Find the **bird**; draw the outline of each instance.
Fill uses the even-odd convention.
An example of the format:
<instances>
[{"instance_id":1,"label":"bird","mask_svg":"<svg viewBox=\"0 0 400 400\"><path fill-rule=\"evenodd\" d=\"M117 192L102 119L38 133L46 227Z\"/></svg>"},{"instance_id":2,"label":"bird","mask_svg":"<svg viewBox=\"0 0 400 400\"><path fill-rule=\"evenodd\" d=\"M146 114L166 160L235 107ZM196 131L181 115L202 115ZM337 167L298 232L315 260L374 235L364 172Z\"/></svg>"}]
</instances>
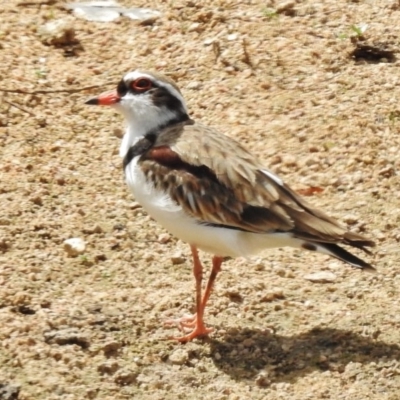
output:
<instances>
[{"instance_id":1,"label":"bird","mask_svg":"<svg viewBox=\"0 0 400 400\"><path fill-rule=\"evenodd\" d=\"M360 234L349 231L324 212L313 207L261 162L238 141L192 119L189 115L187 104L177 84L171 79L158 73L137 69L124 75L114 90L108 91L86 101L88 105L110 106L124 115L127 127L121 143L120 150L126 183L137 201L151 217L177 238L189 244L191 251L196 291L196 313L167 321L178 325L183 334L173 338L181 342L186 342L198 337L205 337L213 330L204 323L204 312L222 263L227 259L252 256L265 249L272 248L290 247L330 255L355 268L374 271L374 267L339 245L346 245L371 253L368 247L376 246L374 242ZM199 257L199 250L212 254L212 268L204 293L202 293L203 267Z\"/></svg>"}]
</instances>

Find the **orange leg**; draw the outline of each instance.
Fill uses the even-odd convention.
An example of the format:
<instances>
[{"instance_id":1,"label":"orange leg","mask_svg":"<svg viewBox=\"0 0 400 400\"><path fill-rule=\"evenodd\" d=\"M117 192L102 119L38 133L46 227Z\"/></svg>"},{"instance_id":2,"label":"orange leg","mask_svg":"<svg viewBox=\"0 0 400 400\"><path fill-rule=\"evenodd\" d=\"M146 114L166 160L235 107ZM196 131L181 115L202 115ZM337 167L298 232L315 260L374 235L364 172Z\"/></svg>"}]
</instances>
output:
<instances>
[{"instance_id":1,"label":"orange leg","mask_svg":"<svg viewBox=\"0 0 400 400\"><path fill-rule=\"evenodd\" d=\"M221 266L224 258L220 257L214 256L212 260L213 267L210 275L202 301L202 308L204 313L204 311L209 298L215 281L218 274L221 270Z\"/></svg>"},{"instance_id":2,"label":"orange leg","mask_svg":"<svg viewBox=\"0 0 400 400\"><path fill-rule=\"evenodd\" d=\"M206 288L203 298L201 298L202 270L202 266L198 256L198 252L196 246L191 246L194 265L193 270L196 282L196 314L192 316L185 316L180 319L171 322L175 322L182 328L193 328L193 330L185 336L173 338L179 341L184 342L189 341L198 336L206 335L212 331L212 328L206 328L204 322L204 311L212 290L213 285L218 274L221 270L221 265L223 260L221 257L213 256L213 267Z\"/></svg>"}]
</instances>

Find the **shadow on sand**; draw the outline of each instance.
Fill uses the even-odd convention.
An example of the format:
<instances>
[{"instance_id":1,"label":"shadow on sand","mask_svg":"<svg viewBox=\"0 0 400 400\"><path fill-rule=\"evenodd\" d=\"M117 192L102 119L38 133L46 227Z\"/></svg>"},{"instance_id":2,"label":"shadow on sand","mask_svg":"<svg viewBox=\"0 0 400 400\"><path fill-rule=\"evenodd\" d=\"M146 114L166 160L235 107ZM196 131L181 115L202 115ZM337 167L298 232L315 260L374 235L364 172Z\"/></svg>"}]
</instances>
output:
<instances>
[{"instance_id":1,"label":"shadow on sand","mask_svg":"<svg viewBox=\"0 0 400 400\"><path fill-rule=\"evenodd\" d=\"M265 331L255 330L246 328L242 330L234 329L227 332L222 341L210 339L211 347L211 357L218 368L237 380L254 378L261 371L267 371L270 382L291 382L314 371L343 371L350 361L366 364L370 362L400 360L400 346L389 344L349 331L326 328L315 328L299 335L291 336L282 336Z\"/></svg>"}]
</instances>

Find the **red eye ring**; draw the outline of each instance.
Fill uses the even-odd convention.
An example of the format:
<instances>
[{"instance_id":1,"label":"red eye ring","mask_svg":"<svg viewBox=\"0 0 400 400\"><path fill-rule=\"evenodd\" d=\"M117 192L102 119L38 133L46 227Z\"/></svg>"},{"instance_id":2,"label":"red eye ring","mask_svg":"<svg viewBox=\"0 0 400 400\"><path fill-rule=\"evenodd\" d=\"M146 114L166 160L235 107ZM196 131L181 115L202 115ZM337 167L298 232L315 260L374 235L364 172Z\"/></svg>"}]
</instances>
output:
<instances>
[{"instance_id":1,"label":"red eye ring","mask_svg":"<svg viewBox=\"0 0 400 400\"><path fill-rule=\"evenodd\" d=\"M139 78L134 81L133 81L131 85L133 90L137 92L143 92L148 90L152 88L152 83L150 79L146 78Z\"/></svg>"}]
</instances>

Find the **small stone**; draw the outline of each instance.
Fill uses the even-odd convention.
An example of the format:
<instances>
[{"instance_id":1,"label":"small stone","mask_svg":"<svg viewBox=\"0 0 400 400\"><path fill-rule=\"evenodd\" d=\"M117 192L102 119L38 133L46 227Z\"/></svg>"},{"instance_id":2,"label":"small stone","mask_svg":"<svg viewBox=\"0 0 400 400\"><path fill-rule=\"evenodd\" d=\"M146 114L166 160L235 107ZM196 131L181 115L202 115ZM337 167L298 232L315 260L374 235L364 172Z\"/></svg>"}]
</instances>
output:
<instances>
[{"instance_id":1,"label":"small stone","mask_svg":"<svg viewBox=\"0 0 400 400\"><path fill-rule=\"evenodd\" d=\"M282 268L279 268L279 267L275 269L274 270L277 275L281 277L285 277L286 275L286 270Z\"/></svg>"},{"instance_id":2,"label":"small stone","mask_svg":"<svg viewBox=\"0 0 400 400\"><path fill-rule=\"evenodd\" d=\"M290 155L288 154L283 157L283 164L288 167L297 165L297 161L295 157L296 156Z\"/></svg>"},{"instance_id":3,"label":"small stone","mask_svg":"<svg viewBox=\"0 0 400 400\"><path fill-rule=\"evenodd\" d=\"M283 2L276 7L276 11L278 14L282 14L286 15L291 16L295 15L295 11L294 6L295 8L295 2L291 0Z\"/></svg>"},{"instance_id":4,"label":"small stone","mask_svg":"<svg viewBox=\"0 0 400 400\"><path fill-rule=\"evenodd\" d=\"M124 136L124 133L122 129L120 128L114 128L113 133L114 136L120 139Z\"/></svg>"},{"instance_id":5,"label":"small stone","mask_svg":"<svg viewBox=\"0 0 400 400\"><path fill-rule=\"evenodd\" d=\"M79 41L75 38L74 19L72 18L65 18L62 19L51 21L40 27L38 31L42 43L49 45L56 46L62 46L75 44Z\"/></svg>"},{"instance_id":6,"label":"small stone","mask_svg":"<svg viewBox=\"0 0 400 400\"><path fill-rule=\"evenodd\" d=\"M273 155L275 156L272 156L269 162L270 165L274 165L282 163L283 159L282 161L282 156L278 155Z\"/></svg>"},{"instance_id":7,"label":"small stone","mask_svg":"<svg viewBox=\"0 0 400 400\"><path fill-rule=\"evenodd\" d=\"M114 376L114 381L116 384L125 386L136 382L136 380L139 374L139 370L137 369L131 369L125 368L117 371Z\"/></svg>"},{"instance_id":8,"label":"small stone","mask_svg":"<svg viewBox=\"0 0 400 400\"><path fill-rule=\"evenodd\" d=\"M9 250L10 246L9 240L8 242L5 238L0 238L0 252L2 252L4 253Z\"/></svg>"},{"instance_id":9,"label":"small stone","mask_svg":"<svg viewBox=\"0 0 400 400\"><path fill-rule=\"evenodd\" d=\"M98 225L93 225L95 226L90 226L92 227L82 229L83 233L90 234L99 234L103 232L103 229Z\"/></svg>"},{"instance_id":10,"label":"small stone","mask_svg":"<svg viewBox=\"0 0 400 400\"><path fill-rule=\"evenodd\" d=\"M106 361L101 363L97 366L97 370L100 374L105 375L112 375L118 370L119 366L118 362L114 360L108 360Z\"/></svg>"},{"instance_id":11,"label":"small stone","mask_svg":"<svg viewBox=\"0 0 400 400\"><path fill-rule=\"evenodd\" d=\"M171 256L171 261L173 265L177 265L182 264L184 263L186 259L185 258L182 254L183 253L176 253L175 255Z\"/></svg>"},{"instance_id":12,"label":"small stone","mask_svg":"<svg viewBox=\"0 0 400 400\"><path fill-rule=\"evenodd\" d=\"M173 353L169 355L169 361L173 364L178 365L182 365L186 363L189 359L189 355L186 349L177 348Z\"/></svg>"},{"instance_id":13,"label":"small stone","mask_svg":"<svg viewBox=\"0 0 400 400\"><path fill-rule=\"evenodd\" d=\"M75 328L68 328L64 329L49 331L44 333L45 342L52 344L54 343L60 345L77 345L83 348L88 348L90 343L89 337L84 333Z\"/></svg>"},{"instance_id":14,"label":"small stone","mask_svg":"<svg viewBox=\"0 0 400 400\"><path fill-rule=\"evenodd\" d=\"M11 220L7 218L1 217L0 220L0 226L7 226L11 224Z\"/></svg>"},{"instance_id":15,"label":"small stone","mask_svg":"<svg viewBox=\"0 0 400 400\"><path fill-rule=\"evenodd\" d=\"M270 386L271 382L270 378L269 380L269 375L268 373L263 371L258 374L255 380L256 385L260 387L266 387Z\"/></svg>"},{"instance_id":16,"label":"small stone","mask_svg":"<svg viewBox=\"0 0 400 400\"><path fill-rule=\"evenodd\" d=\"M344 216L343 219L347 224L352 225L356 224L359 220L359 219L356 215L352 214L348 214Z\"/></svg>"},{"instance_id":17,"label":"small stone","mask_svg":"<svg viewBox=\"0 0 400 400\"><path fill-rule=\"evenodd\" d=\"M238 38L238 34L234 33L233 34L229 34L227 37L228 42L229 41L233 41L237 39Z\"/></svg>"},{"instance_id":18,"label":"small stone","mask_svg":"<svg viewBox=\"0 0 400 400\"><path fill-rule=\"evenodd\" d=\"M149 262L153 261L154 260L154 256L153 254L149 252L149 253L144 254L143 256L143 260Z\"/></svg>"},{"instance_id":19,"label":"small stone","mask_svg":"<svg viewBox=\"0 0 400 400\"><path fill-rule=\"evenodd\" d=\"M158 238L158 242L162 244L164 244L168 243L171 239L170 235L166 233L159 235Z\"/></svg>"},{"instance_id":20,"label":"small stone","mask_svg":"<svg viewBox=\"0 0 400 400\"><path fill-rule=\"evenodd\" d=\"M42 198L39 196L34 196L29 199L29 200L35 204L39 206L42 206L43 204Z\"/></svg>"},{"instance_id":21,"label":"small stone","mask_svg":"<svg viewBox=\"0 0 400 400\"><path fill-rule=\"evenodd\" d=\"M107 342L104 344L102 349L104 353L109 355L110 353L114 353L118 351L122 346L123 345L119 342L115 340L113 340L108 342Z\"/></svg>"},{"instance_id":22,"label":"small stone","mask_svg":"<svg viewBox=\"0 0 400 400\"><path fill-rule=\"evenodd\" d=\"M129 207L132 210L139 209L137 208L142 208L142 206L137 202L132 202Z\"/></svg>"},{"instance_id":23,"label":"small stone","mask_svg":"<svg viewBox=\"0 0 400 400\"><path fill-rule=\"evenodd\" d=\"M284 298L284 294L282 289L278 288L275 288L266 293L262 296L261 301L266 302L270 302L277 299L282 299Z\"/></svg>"},{"instance_id":24,"label":"small stone","mask_svg":"<svg viewBox=\"0 0 400 400\"><path fill-rule=\"evenodd\" d=\"M64 251L71 257L75 257L84 253L86 248L85 242L80 238L71 238L64 241Z\"/></svg>"},{"instance_id":25,"label":"small stone","mask_svg":"<svg viewBox=\"0 0 400 400\"><path fill-rule=\"evenodd\" d=\"M327 271L322 271L314 273L305 275L303 278L312 282L317 283L326 283L336 281L337 277L334 273Z\"/></svg>"},{"instance_id":26,"label":"small stone","mask_svg":"<svg viewBox=\"0 0 400 400\"><path fill-rule=\"evenodd\" d=\"M203 43L206 46L208 46L214 43L216 39L214 38L208 38L204 40Z\"/></svg>"},{"instance_id":27,"label":"small stone","mask_svg":"<svg viewBox=\"0 0 400 400\"><path fill-rule=\"evenodd\" d=\"M61 176L57 176L55 179L56 183L61 186L65 185L66 184L66 180L65 177Z\"/></svg>"},{"instance_id":28,"label":"small stone","mask_svg":"<svg viewBox=\"0 0 400 400\"><path fill-rule=\"evenodd\" d=\"M249 338L248 338L246 339L242 342L242 345L245 347L250 347L254 345L255 343L255 341L253 339Z\"/></svg>"},{"instance_id":29,"label":"small stone","mask_svg":"<svg viewBox=\"0 0 400 400\"><path fill-rule=\"evenodd\" d=\"M195 22L190 25L189 26L187 30L189 32L196 32L194 31L198 32L202 30L203 29L201 24L199 22Z\"/></svg>"},{"instance_id":30,"label":"small stone","mask_svg":"<svg viewBox=\"0 0 400 400\"><path fill-rule=\"evenodd\" d=\"M196 90L200 89L202 85L201 86L201 82L196 81L192 81L194 82L190 82L187 86L187 89L192 90Z\"/></svg>"},{"instance_id":31,"label":"small stone","mask_svg":"<svg viewBox=\"0 0 400 400\"><path fill-rule=\"evenodd\" d=\"M353 379L357 377L357 375L361 373L362 371L362 364L357 362L349 362L346 366L343 375L343 377L349 379Z\"/></svg>"}]
</instances>

